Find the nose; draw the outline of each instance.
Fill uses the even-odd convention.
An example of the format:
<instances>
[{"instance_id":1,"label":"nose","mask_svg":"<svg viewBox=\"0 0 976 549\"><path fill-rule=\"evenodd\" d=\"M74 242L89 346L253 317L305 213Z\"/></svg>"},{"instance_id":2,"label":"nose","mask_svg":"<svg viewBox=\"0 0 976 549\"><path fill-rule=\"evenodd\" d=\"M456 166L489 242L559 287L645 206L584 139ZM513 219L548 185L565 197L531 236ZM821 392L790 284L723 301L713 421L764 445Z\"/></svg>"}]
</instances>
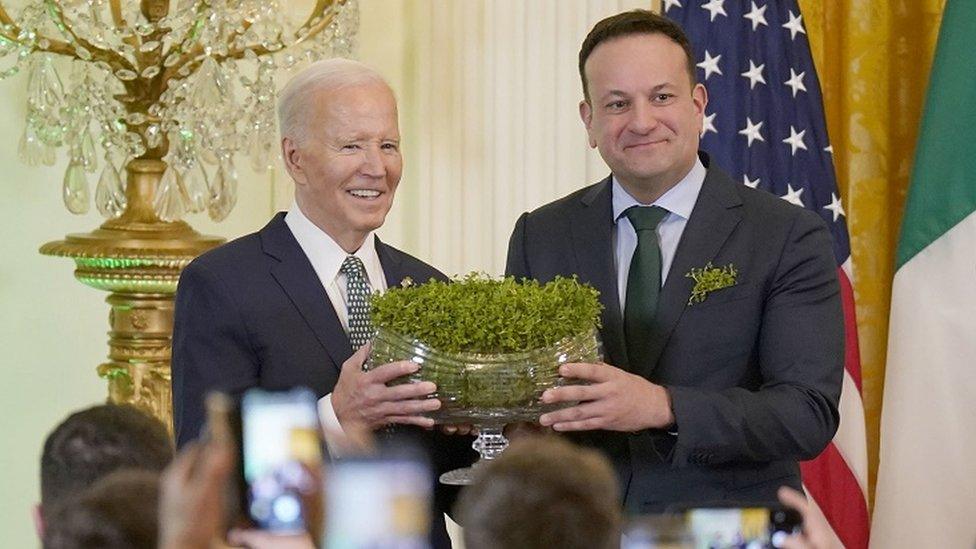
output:
<instances>
[{"instance_id":1,"label":"nose","mask_svg":"<svg viewBox=\"0 0 976 549\"><path fill-rule=\"evenodd\" d=\"M658 118L653 106L646 102L637 102L632 110L632 116L629 122L629 130L636 134L645 135L654 130L658 123Z\"/></svg>"},{"instance_id":2,"label":"nose","mask_svg":"<svg viewBox=\"0 0 976 549\"><path fill-rule=\"evenodd\" d=\"M363 162L361 169L363 175L376 178L381 178L387 175L386 165L383 160L382 152L378 146L370 146L365 148Z\"/></svg>"}]
</instances>

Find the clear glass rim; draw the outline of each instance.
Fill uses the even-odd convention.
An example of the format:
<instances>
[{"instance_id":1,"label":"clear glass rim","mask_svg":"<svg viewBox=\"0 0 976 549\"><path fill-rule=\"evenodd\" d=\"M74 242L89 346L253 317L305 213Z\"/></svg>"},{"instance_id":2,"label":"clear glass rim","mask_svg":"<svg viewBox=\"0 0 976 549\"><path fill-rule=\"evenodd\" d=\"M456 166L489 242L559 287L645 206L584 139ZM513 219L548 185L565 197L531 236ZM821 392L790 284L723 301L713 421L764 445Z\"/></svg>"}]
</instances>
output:
<instances>
[{"instance_id":1,"label":"clear glass rim","mask_svg":"<svg viewBox=\"0 0 976 549\"><path fill-rule=\"evenodd\" d=\"M593 327L586 331L564 338L549 346L526 351L503 353L482 353L448 352L434 348L420 340L400 333L385 327L379 327L376 332L375 337L410 348L413 354L422 357L435 356L442 360L453 361L486 365L496 363L509 363L529 360L542 355L558 354L574 343L591 339L599 344L597 328Z\"/></svg>"}]
</instances>

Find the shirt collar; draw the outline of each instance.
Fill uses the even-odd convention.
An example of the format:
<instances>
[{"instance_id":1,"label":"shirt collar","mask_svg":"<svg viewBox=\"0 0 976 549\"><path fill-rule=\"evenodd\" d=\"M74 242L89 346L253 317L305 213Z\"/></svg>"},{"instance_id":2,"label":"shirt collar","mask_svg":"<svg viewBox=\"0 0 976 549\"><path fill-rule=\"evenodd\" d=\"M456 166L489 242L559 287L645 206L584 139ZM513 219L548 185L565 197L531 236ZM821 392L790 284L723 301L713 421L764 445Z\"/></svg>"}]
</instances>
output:
<instances>
[{"instance_id":1,"label":"shirt collar","mask_svg":"<svg viewBox=\"0 0 976 549\"><path fill-rule=\"evenodd\" d=\"M675 214L687 220L690 216L702 187L707 171L697 155L695 163L687 175L674 186L651 204L642 204L627 192L614 176L612 176L612 209L615 223L628 208L635 205L646 206L659 206L670 212L668 218Z\"/></svg>"},{"instance_id":2,"label":"shirt collar","mask_svg":"<svg viewBox=\"0 0 976 549\"><path fill-rule=\"evenodd\" d=\"M337 279L343 262L349 254L329 235L317 226L305 215L294 201L285 217L286 223L313 266L320 279L331 282ZM379 283L382 271L375 248L375 232L370 232L358 250L353 254L363 262L370 285L373 289L385 288L385 283Z\"/></svg>"}]
</instances>

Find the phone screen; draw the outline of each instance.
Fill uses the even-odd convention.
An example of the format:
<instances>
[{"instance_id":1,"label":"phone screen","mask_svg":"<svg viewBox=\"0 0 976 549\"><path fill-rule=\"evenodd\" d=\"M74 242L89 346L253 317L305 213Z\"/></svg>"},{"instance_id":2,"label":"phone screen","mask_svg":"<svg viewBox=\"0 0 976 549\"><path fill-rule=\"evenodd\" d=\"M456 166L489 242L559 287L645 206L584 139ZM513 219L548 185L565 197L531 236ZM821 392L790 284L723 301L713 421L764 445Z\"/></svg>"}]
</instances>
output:
<instances>
[{"instance_id":1,"label":"phone screen","mask_svg":"<svg viewBox=\"0 0 976 549\"><path fill-rule=\"evenodd\" d=\"M330 467L328 477L326 540L328 549L364 548L405 549L425 548L430 546L429 538L431 514L432 474L430 467L424 460L401 457L377 457L339 460Z\"/></svg>"},{"instance_id":2,"label":"phone screen","mask_svg":"<svg viewBox=\"0 0 976 549\"><path fill-rule=\"evenodd\" d=\"M801 525L801 516L794 510L781 507L755 507L751 508L703 508L691 509L683 514L637 518L631 522L625 532L622 545L623 549L678 548L711 549L764 549L780 547L788 535L798 532Z\"/></svg>"},{"instance_id":3,"label":"phone screen","mask_svg":"<svg viewBox=\"0 0 976 549\"><path fill-rule=\"evenodd\" d=\"M247 514L257 528L282 533L302 532L305 528L306 510L303 502L320 490L320 474L322 463L322 448L315 395L307 389L297 389L286 392L269 392L258 389L250 389L244 395L241 402L241 441L242 471L246 495L245 502Z\"/></svg>"}]
</instances>

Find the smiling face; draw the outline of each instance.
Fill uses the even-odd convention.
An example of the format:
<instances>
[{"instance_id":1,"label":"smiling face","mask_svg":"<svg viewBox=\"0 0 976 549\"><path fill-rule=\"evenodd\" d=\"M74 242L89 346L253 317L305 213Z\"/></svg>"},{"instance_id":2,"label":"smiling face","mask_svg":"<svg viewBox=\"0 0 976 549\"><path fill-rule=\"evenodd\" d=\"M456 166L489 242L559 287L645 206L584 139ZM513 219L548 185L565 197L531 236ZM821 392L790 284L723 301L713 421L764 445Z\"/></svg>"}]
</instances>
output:
<instances>
[{"instance_id":1,"label":"smiling face","mask_svg":"<svg viewBox=\"0 0 976 549\"><path fill-rule=\"evenodd\" d=\"M347 252L353 253L360 247L368 234L382 225L391 207L402 170L396 102L390 88L381 82L369 82L350 86L321 88L315 91L306 99L308 103L305 138L302 143L288 137L282 138L282 147L286 168L295 182L296 201L302 212L317 226L327 233Z\"/></svg>"},{"instance_id":2,"label":"smiling face","mask_svg":"<svg viewBox=\"0 0 976 549\"><path fill-rule=\"evenodd\" d=\"M585 67L590 101L580 102L580 113L587 130L591 147L597 148L619 182L639 201L650 203L680 181L691 169L695 161L707 95L702 84L692 84L687 67L687 60L683 48L663 34L634 34L611 39L598 45L586 61Z\"/></svg>"}]
</instances>

